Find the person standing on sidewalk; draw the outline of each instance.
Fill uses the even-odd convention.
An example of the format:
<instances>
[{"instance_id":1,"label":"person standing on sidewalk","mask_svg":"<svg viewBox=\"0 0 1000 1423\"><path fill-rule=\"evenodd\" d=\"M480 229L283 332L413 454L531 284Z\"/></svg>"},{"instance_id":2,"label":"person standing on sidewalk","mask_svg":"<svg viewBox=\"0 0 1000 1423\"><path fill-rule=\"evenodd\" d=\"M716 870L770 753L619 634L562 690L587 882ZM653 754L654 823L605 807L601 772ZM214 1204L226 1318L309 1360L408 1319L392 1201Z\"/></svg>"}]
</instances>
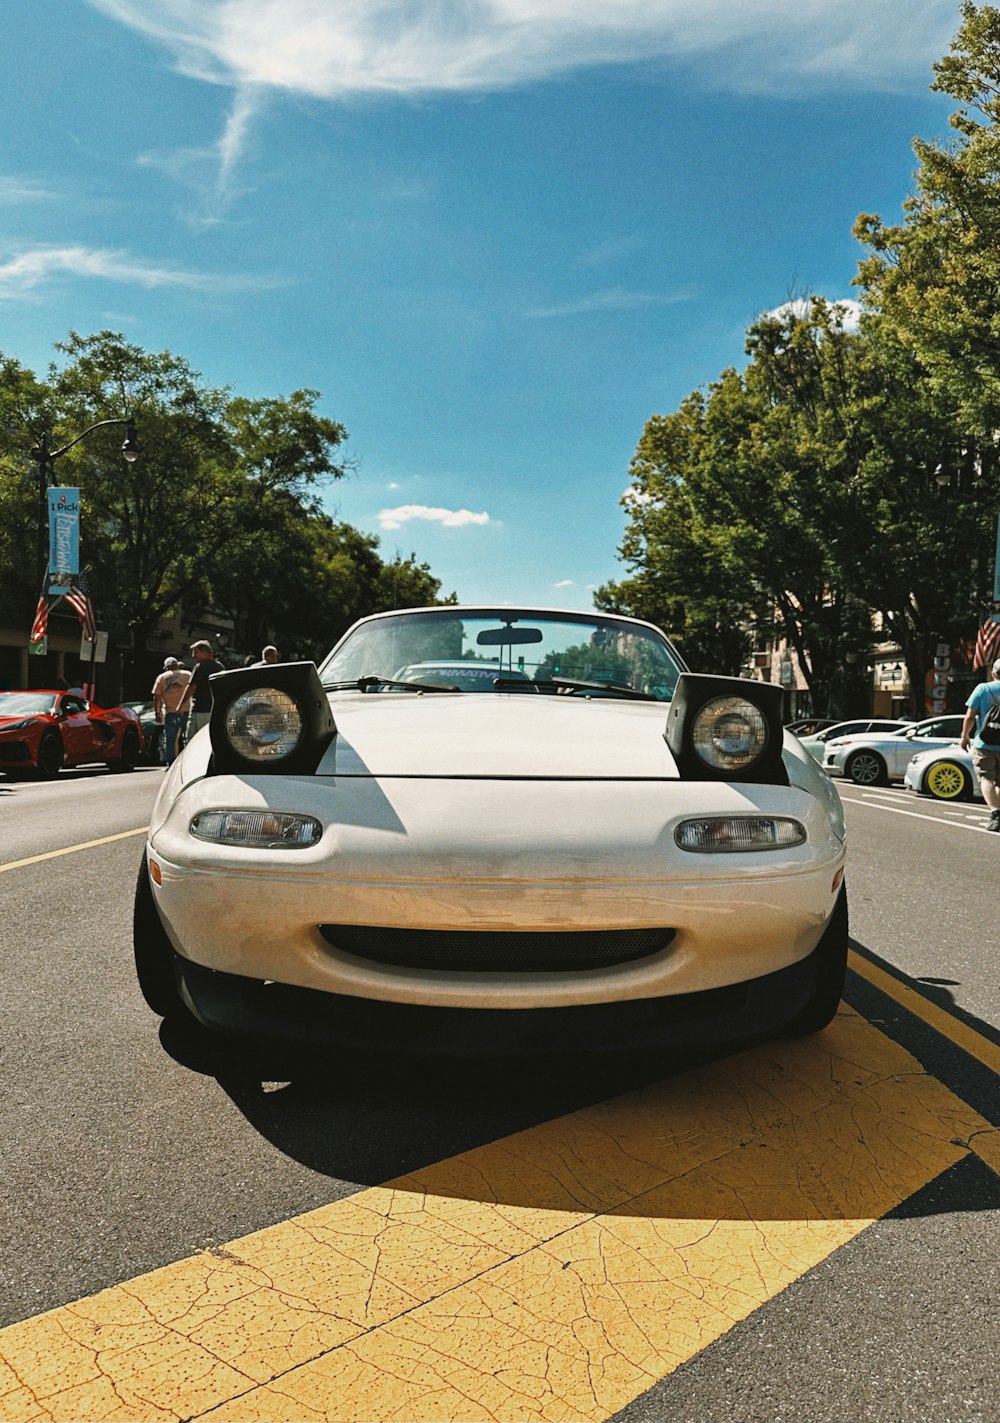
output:
<instances>
[{"instance_id":1,"label":"person standing on sidewalk","mask_svg":"<svg viewBox=\"0 0 1000 1423\"><path fill-rule=\"evenodd\" d=\"M177 658L171 656L165 659L162 671L154 682L152 689L155 717L164 727L161 744L163 762L168 768L176 757L178 734L185 723L185 714L179 709L190 680L191 674L181 666Z\"/></svg>"},{"instance_id":2,"label":"person standing on sidewalk","mask_svg":"<svg viewBox=\"0 0 1000 1423\"><path fill-rule=\"evenodd\" d=\"M188 686L179 709L188 712L187 731L188 739L209 723L212 705L212 694L209 682L209 677L226 669L215 659L211 645L206 641L199 641L191 645L190 651L195 663Z\"/></svg>"},{"instance_id":3,"label":"person standing on sidewalk","mask_svg":"<svg viewBox=\"0 0 1000 1423\"><path fill-rule=\"evenodd\" d=\"M991 813L986 829L993 832L1000 832L1000 748L986 746L981 737L984 720L995 704L1000 703L1000 658L992 663L991 680L974 688L966 703L968 709L963 723L960 745L967 751L971 741L973 762L984 798Z\"/></svg>"}]
</instances>

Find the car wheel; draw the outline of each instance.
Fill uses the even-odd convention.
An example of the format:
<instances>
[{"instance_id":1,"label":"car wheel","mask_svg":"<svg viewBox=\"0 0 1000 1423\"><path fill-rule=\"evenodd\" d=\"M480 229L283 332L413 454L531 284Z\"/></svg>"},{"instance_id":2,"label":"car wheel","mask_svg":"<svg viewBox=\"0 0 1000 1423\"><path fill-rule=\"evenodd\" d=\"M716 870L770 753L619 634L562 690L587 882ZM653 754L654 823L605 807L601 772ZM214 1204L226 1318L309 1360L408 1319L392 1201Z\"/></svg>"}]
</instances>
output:
<instances>
[{"instance_id":1,"label":"car wheel","mask_svg":"<svg viewBox=\"0 0 1000 1423\"><path fill-rule=\"evenodd\" d=\"M140 753L140 744L139 737L133 728L128 728L123 735L121 756L108 763L112 771L130 771L134 769L139 759Z\"/></svg>"},{"instance_id":2,"label":"car wheel","mask_svg":"<svg viewBox=\"0 0 1000 1423\"><path fill-rule=\"evenodd\" d=\"M782 1032L786 1036L805 1036L819 1031L828 1026L836 1014L842 997L846 974L849 937L846 884L841 890L832 915L814 954L816 959L817 977L814 995L798 1012Z\"/></svg>"},{"instance_id":3,"label":"car wheel","mask_svg":"<svg viewBox=\"0 0 1000 1423\"><path fill-rule=\"evenodd\" d=\"M174 952L155 907L145 854L139 870L133 910L133 944L136 973L143 998L152 1011L162 1017L185 1018L189 1016L178 991L174 963Z\"/></svg>"},{"instance_id":4,"label":"car wheel","mask_svg":"<svg viewBox=\"0 0 1000 1423\"><path fill-rule=\"evenodd\" d=\"M885 785L888 780L886 764L877 753L869 751L859 751L849 758L845 768L846 775L856 784L862 786Z\"/></svg>"},{"instance_id":5,"label":"car wheel","mask_svg":"<svg viewBox=\"0 0 1000 1423\"><path fill-rule=\"evenodd\" d=\"M64 750L61 738L57 732L51 731L44 735L39 747L37 766L37 774L44 779L52 779L56 777L62 767L64 759Z\"/></svg>"},{"instance_id":6,"label":"car wheel","mask_svg":"<svg viewBox=\"0 0 1000 1423\"><path fill-rule=\"evenodd\" d=\"M924 777L922 792L941 800L970 799L972 793L971 780L963 766L953 761L943 760L937 762L930 767Z\"/></svg>"}]
</instances>

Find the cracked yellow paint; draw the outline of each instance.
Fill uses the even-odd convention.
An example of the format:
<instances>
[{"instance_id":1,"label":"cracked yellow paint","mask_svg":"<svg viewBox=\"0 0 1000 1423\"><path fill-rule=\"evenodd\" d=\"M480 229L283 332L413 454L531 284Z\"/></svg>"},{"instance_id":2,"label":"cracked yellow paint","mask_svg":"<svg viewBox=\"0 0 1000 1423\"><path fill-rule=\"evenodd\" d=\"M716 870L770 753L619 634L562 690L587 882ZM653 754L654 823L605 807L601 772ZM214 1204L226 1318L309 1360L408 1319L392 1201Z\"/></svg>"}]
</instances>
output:
<instances>
[{"instance_id":1,"label":"cracked yellow paint","mask_svg":"<svg viewBox=\"0 0 1000 1423\"><path fill-rule=\"evenodd\" d=\"M121 1423L163 1419L262 1420L574 1420L607 1418L971 1150L997 1170L1000 1135L879 1031L846 1010L828 1032L807 1042L775 1043L520 1133L0 1331L0 1415L3 1419Z\"/></svg>"}]
</instances>

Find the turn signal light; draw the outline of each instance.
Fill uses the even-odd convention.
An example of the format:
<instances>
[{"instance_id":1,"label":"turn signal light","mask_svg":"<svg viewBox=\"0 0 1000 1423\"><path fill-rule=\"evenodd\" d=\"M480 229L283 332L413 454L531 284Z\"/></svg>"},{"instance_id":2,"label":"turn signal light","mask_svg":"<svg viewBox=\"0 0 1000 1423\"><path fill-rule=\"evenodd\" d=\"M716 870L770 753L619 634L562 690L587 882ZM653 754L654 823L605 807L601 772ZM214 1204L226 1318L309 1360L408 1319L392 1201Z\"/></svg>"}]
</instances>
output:
<instances>
[{"instance_id":1,"label":"turn signal light","mask_svg":"<svg viewBox=\"0 0 1000 1423\"><path fill-rule=\"evenodd\" d=\"M706 853L740 853L784 849L803 844L807 834L801 823L793 819L758 816L736 816L692 819L682 822L675 831L674 841L682 850Z\"/></svg>"}]
</instances>

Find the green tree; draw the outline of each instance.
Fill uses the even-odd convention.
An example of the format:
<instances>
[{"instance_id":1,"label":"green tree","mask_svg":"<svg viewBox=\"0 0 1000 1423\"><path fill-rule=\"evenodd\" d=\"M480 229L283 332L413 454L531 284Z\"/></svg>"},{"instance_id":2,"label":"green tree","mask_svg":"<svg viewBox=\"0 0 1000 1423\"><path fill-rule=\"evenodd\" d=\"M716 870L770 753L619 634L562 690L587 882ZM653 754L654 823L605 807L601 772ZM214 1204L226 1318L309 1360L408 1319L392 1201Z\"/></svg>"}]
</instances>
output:
<instances>
[{"instance_id":1,"label":"green tree","mask_svg":"<svg viewBox=\"0 0 1000 1423\"><path fill-rule=\"evenodd\" d=\"M877 214L861 214L854 233L870 249L857 278L869 306L880 311L905 345L913 349L937 390L947 398L959 430L983 441L1000 427L1000 151L1000 10L991 5L977 5L968 0L961 7L962 22L948 55L936 64L932 89L950 96L960 105L948 119L954 134L949 141L916 139L913 146L919 164L914 192L903 205L903 221L886 225Z\"/></svg>"},{"instance_id":2,"label":"green tree","mask_svg":"<svg viewBox=\"0 0 1000 1423\"><path fill-rule=\"evenodd\" d=\"M887 324L869 315L858 332L847 328L840 311L815 298L804 313L793 309L761 319L748 333L749 363L744 371L727 370L707 391L688 397L675 415L649 421L633 462L633 496L622 554L633 568L632 578L598 594L606 607L613 598L648 617L657 606L680 615L680 646L693 665L736 671L718 634L722 626L780 633L794 646L817 709L850 712L847 656L867 653L872 639L870 611L878 611L906 654L917 712L921 711L924 677L938 639L951 640L970 617L975 598L971 558L983 540L982 510L989 484L975 451L965 446L962 499L947 502L932 473L958 439L949 406ZM698 663L688 649L690 630L705 629L700 651L717 655Z\"/></svg>"},{"instance_id":3,"label":"green tree","mask_svg":"<svg viewBox=\"0 0 1000 1423\"><path fill-rule=\"evenodd\" d=\"M249 555L264 512L282 495L306 504L312 489L345 473L337 454L346 433L341 425L315 412L316 392L302 389L285 398L252 401L206 385L185 360L170 353L150 354L107 330L86 338L73 333L56 347L66 360L51 367L43 388L7 360L3 369L8 400L20 399L22 419L6 445L10 475L5 481L6 497L19 509L26 508L25 491L34 479L26 450L45 432L57 447L101 419L135 415L142 453L132 466L120 459L121 429L99 430L61 458L56 467L61 481L80 484L84 511L82 553L91 568L95 599L105 613L113 609L121 629L130 631L140 659L151 627L183 601L189 606L211 606L220 569ZM23 555L16 563L21 570L33 569L33 560Z\"/></svg>"}]
</instances>

